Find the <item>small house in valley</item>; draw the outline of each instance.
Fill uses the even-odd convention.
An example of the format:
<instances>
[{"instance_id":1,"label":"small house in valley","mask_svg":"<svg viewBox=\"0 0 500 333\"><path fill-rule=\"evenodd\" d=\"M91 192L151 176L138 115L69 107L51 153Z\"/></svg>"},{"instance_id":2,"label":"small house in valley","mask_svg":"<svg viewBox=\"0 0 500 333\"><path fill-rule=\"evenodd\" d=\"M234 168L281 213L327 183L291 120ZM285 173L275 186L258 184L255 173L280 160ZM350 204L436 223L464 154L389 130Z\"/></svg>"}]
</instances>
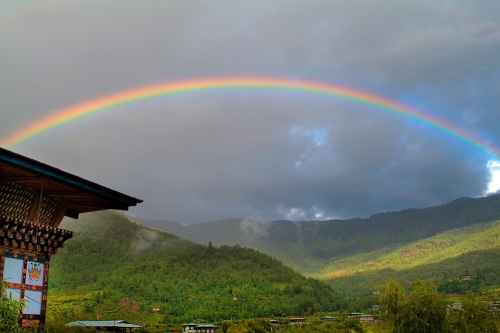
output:
<instances>
[{"instance_id":1,"label":"small house in valley","mask_svg":"<svg viewBox=\"0 0 500 333\"><path fill-rule=\"evenodd\" d=\"M496 301L490 304L490 310L496 313L500 313L500 301Z\"/></svg>"},{"instance_id":2,"label":"small house in valley","mask_svg":"<svg viewBox=\"0 0 500 333\"><path fill-rule=\"evenodd\" d=\"M76 321L66 324L66 326L80 326L88 328L93 328L102 331L107 331L120 333L133 332L134 329L141 328L142 326L129 323L123 320L111 320L107 321Z\"/></svg>"},{"instance_id":3,"label":"small house in valley","mask_svg":"<svg viewBox=\"0 0 500 333\"><path fill-rule=\"evenodd\" d=\"M374 322L374 316L370 314L368 314L357 312L352 312L354 313L350 313L348 317L351 318L357 318L359 322L363 323L366 322Z\"/></svg>"},{"instance_id":4,"label":"small house in valley","mask_svg":"<svg viewBox=\"0 0 500 333\"><path fill-rule=\"evenodd\" d=\"M183 328L183 333L215 333L218 327L218 326L208 323L189 323L185 324L182 324Z\"/></svg>"},{"instance_id":5,"label":"small house in valley","mask_svg":"<svg viewBox=\"0 0 500 333\"><path fill-rule=\"evenodd\" d=\"M293 317L295 318L290 318L290 324L304 324L305 322L305 318L299 317Z\"/></svg>"}]
</instances>

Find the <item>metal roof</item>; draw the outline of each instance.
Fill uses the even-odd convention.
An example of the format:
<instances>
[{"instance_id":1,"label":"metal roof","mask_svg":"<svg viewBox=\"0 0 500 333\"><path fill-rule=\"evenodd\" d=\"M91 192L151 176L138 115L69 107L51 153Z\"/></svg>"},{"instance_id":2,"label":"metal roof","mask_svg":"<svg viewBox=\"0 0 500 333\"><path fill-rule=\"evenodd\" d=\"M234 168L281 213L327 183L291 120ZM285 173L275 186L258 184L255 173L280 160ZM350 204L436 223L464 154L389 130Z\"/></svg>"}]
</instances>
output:
<instances>
[{"instance_id":1,"label":"metal roof","mask_svg":"<svg viewBox=\"0 0 500 333\"><path fill-rule=\"evenodd\" d=\"M2 148L0 148L0 182L16 183L20 183L43 191L43 195L50 196L58 196L68 201L68 207L65 215L77 219L79 214L94 211L110 209L127 210L130 206L134 206L142 202L142 200L124 194L45 164Z\"/></svg>"},{"instance_id":2,"label":"metal roof","mask_svg":"<svg viewBox=\"0 0 500 333\"><path fill-rule=\"evenodd\" d=\"M131 324L123 320L112 320L92 321L88 321L83 320L79 321L76 321L66 324L66 326L75 326L96 327L109 327L130 328L140 328L143 326L132 324Z\"/></svg>"}]
</instances>

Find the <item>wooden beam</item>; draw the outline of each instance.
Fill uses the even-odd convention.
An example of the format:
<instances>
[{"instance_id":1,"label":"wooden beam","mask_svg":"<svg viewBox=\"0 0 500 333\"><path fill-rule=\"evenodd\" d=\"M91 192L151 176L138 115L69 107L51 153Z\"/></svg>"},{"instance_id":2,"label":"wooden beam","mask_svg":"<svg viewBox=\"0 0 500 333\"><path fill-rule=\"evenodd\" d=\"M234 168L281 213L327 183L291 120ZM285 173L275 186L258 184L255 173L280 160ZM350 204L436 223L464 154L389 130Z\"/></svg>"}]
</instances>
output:
<instances>
[{"instance_id":1,"label":"wooden beam","mask_svg":"<svg viewBox=\"0 0 500 333\"><path fill-rule=\"evenodd\" d=\"M33 199L31 207L31 210L29 214L28 221L35 222L35 219L38 212L39 208L41 204L40 192L38 191L37 191Z\"/></svg>"},{"instance_id":2,"label":"wooden beam","mask_svg":"<svg viewBox=\"0 0 500 333\"><path fill-rule=\"evenodd\" d=\"M87 210L88 209L97 208L98 210L105 209L110 209L127 210L128 206L124 204L123 205L115 203L104 202L92 201L86 201L70 200L70 206L73 210L78 208L78 210L83 209Z\"/></svg>"},{"instance_id":3,"label":"wooden beam","mask_svg":"<svg viewBox=\"0 0 500 333\"><path fill-rule=\"evenodd\" d=\"M85 194L80 192L74 191L51 190L50 190L45 190L43 194L45 196L52 197L71 198L85 198L86 196Z\"/></svg>"},{"instance_id":4,"label":"wooden beam","mask_svg":"<svg viewBox=\"0 0 500 333\"><path fill-rule=\"evenodd\" d=\"M33 176L0 176L0 181L4 183L39 183L44 181L39 177Z\"/></svg>"},{"instance_id":5,"label":"wooden beam","mask_svg":"<svg viewBox=\"0 0 500 333\"><path fill-rule=\"evenodd\" d=\"M57 228L66 214L68 207L69 203L68 200L64 199L60 202L58 209L58 211L54 215L53 219L51 223L52 226Z\"/></svg>"}]
</instances>

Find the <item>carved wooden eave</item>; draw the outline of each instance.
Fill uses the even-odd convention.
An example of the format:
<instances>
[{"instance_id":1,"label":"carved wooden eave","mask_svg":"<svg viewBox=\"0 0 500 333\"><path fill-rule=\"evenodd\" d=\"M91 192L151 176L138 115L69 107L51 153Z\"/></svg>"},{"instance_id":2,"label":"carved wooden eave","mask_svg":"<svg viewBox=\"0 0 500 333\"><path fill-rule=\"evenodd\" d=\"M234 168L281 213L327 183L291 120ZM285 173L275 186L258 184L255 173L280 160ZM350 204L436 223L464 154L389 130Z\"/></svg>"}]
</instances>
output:
<instances>
[{"instance_id":1,"label":"carved wooden eave","mask_svg":"<svg viewBox=\"0 0 500 333\"><path fill-rule=\"evenodd\" d=\"M41 254L49 256L58 252L58 248L63 247L65 241L73 237L73 232L62 229L37 224L32 222L10 218L6 216L0 216L0 246L8 249L13 252L27 252Z\"/></svg>"},{"instance_id":2,"label":"carved wooden eave","mask_svg":"<svg viewBox=\"0 0 500 333\"><path fill-rule=\"evenodd\" d=\"M126 210L131 206L135 206L143 200L137 199L39 162L4 149L0 148L0 214L9 217L57 228L64 216L76 218L82 213L111 209Z\"/></svg>"}]
</instances>

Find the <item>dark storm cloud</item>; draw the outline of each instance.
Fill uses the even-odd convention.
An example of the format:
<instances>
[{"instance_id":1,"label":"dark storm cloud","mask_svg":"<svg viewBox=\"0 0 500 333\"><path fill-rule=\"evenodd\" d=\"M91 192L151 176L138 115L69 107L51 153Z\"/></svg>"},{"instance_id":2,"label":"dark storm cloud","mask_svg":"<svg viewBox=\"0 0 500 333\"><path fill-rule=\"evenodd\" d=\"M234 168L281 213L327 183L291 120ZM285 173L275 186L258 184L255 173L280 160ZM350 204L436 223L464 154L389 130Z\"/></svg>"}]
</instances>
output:
<instances>
[{"instance_id":1,"label":"dark storm cloud","mask_svg":"<svg viewBox=\"0 0 500 333\"><path fill-rule=\"evenodd\" d=\"M250 2L228 1L110 1L48 2L0 14L0 79L1 136L5 136L33 120L70 105L132 87L198 77L242 75L277 76L294 80L318 80L362 89L406 103L457 124L498 146L500 96L499 91L500 25L496 18L500 12L497 2L483 2L479 5L449 1L254 1ZM282 218L299 219L362 216L384 211L441 204L461 196L482 196L487 189L491 170L486 167L490 156L428 125L356 103L302 94L224 94L163 97L121 106L58 127L12 149L21 153L145 200L132 214L170 219L188 223L233 217L246 217L265 220Z\"/></svg>"}]
</instances>

